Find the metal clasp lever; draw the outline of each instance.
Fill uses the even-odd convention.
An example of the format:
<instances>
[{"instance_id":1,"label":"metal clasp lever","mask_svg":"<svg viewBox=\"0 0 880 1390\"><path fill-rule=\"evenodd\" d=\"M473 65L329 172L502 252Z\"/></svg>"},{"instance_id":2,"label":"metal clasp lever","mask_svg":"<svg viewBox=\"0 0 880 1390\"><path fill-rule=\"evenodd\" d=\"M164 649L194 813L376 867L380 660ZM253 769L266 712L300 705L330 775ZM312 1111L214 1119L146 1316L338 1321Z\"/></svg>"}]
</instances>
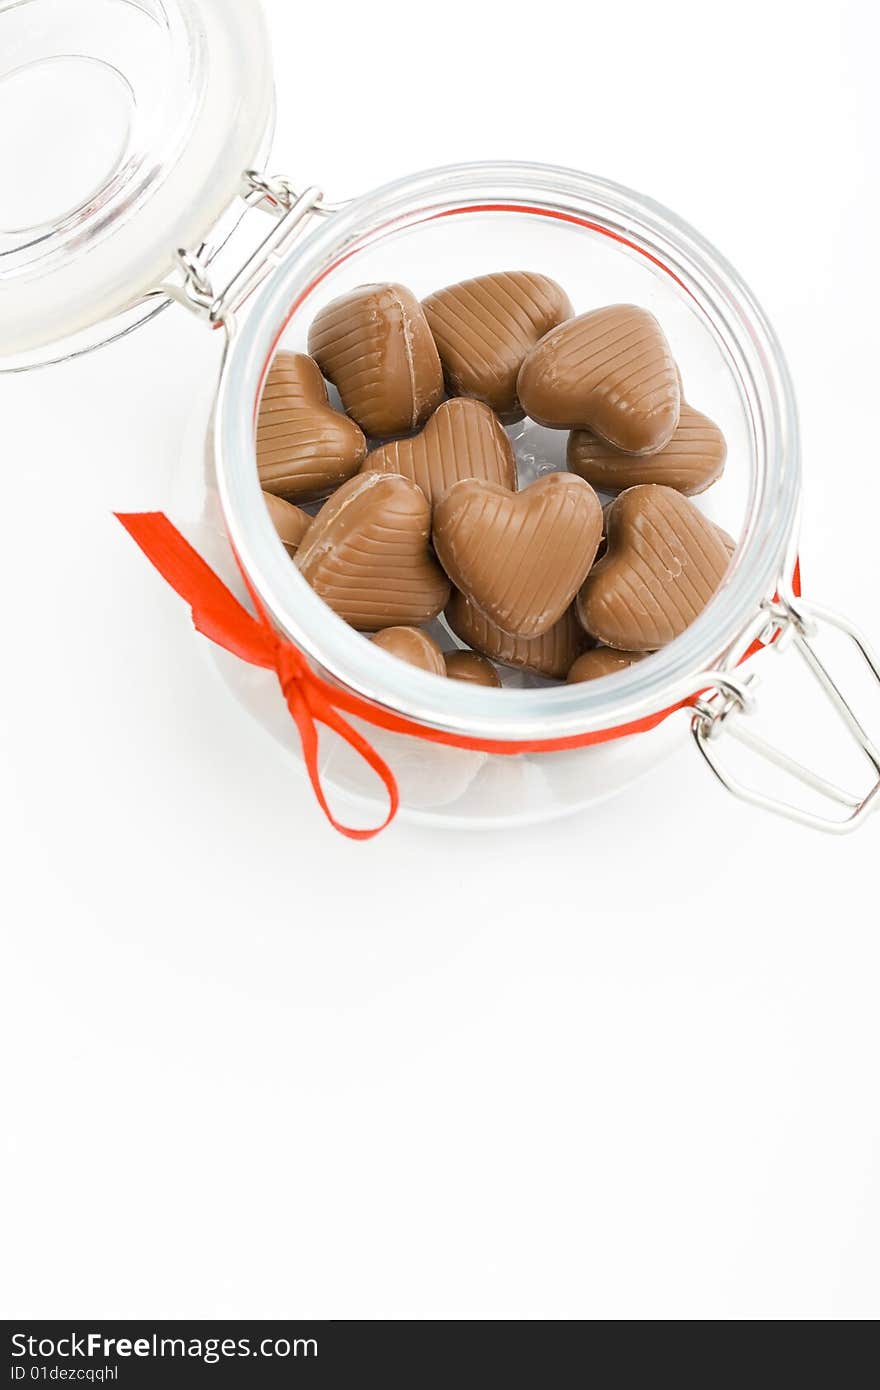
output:
<instances>
[{"instance_id":1,"label":"metal clasp lever","mask_svg":"<svg viewBox=\"0 0 880 1390\"><path fill-rule=\"evenodd\" d=\"M817 605L808 604L790 594L765 605L769 629L775 637L774 651L783 652L790 647L800 655L873 769L874 783L861 798L829 781L750 730L740 718L754 707L756 676L722 671L707 673L705 691L696 703L691 728L699 751L719 781L740 799L802 824L834 833L847 833L861 824L880 801L880 753L815 649L814 640L822 624L839 630L852 642L880 686L880 663L862 633L847 620ZM741 782L724 767L718 755L723 731L804 785L846 810L843 816L822 815L765 794Z\"/></svg>"},{"instance_id":2,"label":"metal clasp lever","mask_svg":"<svg viewBox=\"0 0 880 1390\"><path fill-rule=\"evenodd\" d=\"M163 291L214 326L225 326L229 334L233 332L236 313L257 287L279 263L306 218L320 207L322 191L313 185L298 195L287 180L249 171L244 176L243 195L246 209L259 206L275 215L276 224L255 250L235 273L222 291L216 291L211 278L209 264L198 251L177 250L177 260L184 273L183 285L162 285Z\"/></svg>"}]
</instances>

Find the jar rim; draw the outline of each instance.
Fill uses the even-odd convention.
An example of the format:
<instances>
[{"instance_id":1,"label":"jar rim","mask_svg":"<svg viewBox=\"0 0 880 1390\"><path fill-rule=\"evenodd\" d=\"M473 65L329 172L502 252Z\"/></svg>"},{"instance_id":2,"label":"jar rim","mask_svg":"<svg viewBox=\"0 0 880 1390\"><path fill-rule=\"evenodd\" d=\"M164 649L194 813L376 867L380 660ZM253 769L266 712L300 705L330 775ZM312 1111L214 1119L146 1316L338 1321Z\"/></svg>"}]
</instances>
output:
<instances>
[{"instance_id":1,"label":"jar rim","mask_svg":"<svg viewBox=\"0 0 880 1390\"><path fill-rule=\"evenodd\" d=\"M471 163L424 171L383 186L338 210L292 248L263 287L229 344L218 390L214 435L216 479L225 526L242 568L275 624L331 677L379 706L429 727L492 741L547 741L628 725L670 707L696 692L700 674L713 668L752 625L763 601L775 594L795 533L801 484L797 413L789 371L773 328L737 272L708 241L670 210L625 187L578 171L530 163ZM263 500L256 467L255 412L265 375L285 328L308 293L340 262L393 226L395 230L459 210L543 211L621 240L668 271L694 302L725 356L739 388L751 426L755 465L745 526L731 568L711 603L682 635L652 657L607 680L529 690L496 690L434 676L393 658L336 616L302 578L276 535Z\"/></svg>"}]
</instances>

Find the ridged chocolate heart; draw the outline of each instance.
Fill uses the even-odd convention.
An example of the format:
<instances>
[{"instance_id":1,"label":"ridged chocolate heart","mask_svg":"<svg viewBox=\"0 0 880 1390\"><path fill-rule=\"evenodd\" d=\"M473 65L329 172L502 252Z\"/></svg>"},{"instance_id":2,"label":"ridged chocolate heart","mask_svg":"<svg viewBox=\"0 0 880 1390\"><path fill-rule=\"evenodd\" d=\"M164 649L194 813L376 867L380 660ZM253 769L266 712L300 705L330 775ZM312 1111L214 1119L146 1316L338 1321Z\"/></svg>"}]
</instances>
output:
<instances>
[{"instance_id":1,"label":"ridged chocolate heart","mask_svg":"<svg viewBox=\"0 0 880 1390\"><path fill-rule=\"evenodd\" d=\"M450 583L430 553L429 542L431 510L426 498L416 485L401 476L370 473L355 477L341 487L320 510L297 553L295 562L311 586L335 612L360 631L371 631L399 625L416 626L436 616L448 600Z\"/></svg>"},{"instance_id":2,"label":"ridged chocolate heart","mask_svg":"<svg viewBox=\"0 0 880 1390\"><path fill-rule=\"evenodd\" d=\"M367 284L331 302L314 318L309 335L309 351L327 377L336 385L347 411L370 437L385 438L417 429L443 398L443 375L437 349L418 299L401 284Z\"/></svg>"},{"instance_id":3,"label":"ridged chocolate heart","mask_svg":"<svg viewBox=\"0 0 880 1390\"><path fill-rule=\"evenodd\" d=\"M573 314L571 303L559 284L545 276L526 272L510 272L484 275L441 289L423 300L423 308L439 352L449 393L481 400L502 416L509 418L521 413L516 389L517 375L527 354L546 333Z\"/></svg>"},{"instance_id":4,"label":"ridged chocolate heart","mask_svg":"<svg viewBox=\"0 0 880 1390\"><path fill-rule=\"evenodd\" d=\"M579 683L593 680L617 673L629 667L643 658L645 654L640 652L619 651L606 647L586 651L576 659L569 671L567 677L568 683Z\"/></svg>"},{"instance_id":5,"label":"ridged chocolate heart","mask_svg":"<svg viewBox=\"0 0 880 1390\"><path fill-rule=\"evenodd\" d=\"M634 305L613 305L573 318L547 334L530 353L520 370L517 389L521 405L534 421L553 428L588 428L624 453L636 455L655 453L668 443L679 421L680 389L676 365L661 327L653 315Z\"/></svg>"},{"instance_id":6,"label":"ridged chocolate heart","mask_svg":"<svg viewBox=\"0 0 880 1390\"><path fill-rule=\"evenodd\" d=\"M551 679L563 680L576 658L587 644L587 638L571 607L547 633L535 638L513 637L501 630L462 593L455 591L445 611L445 618L450 628L460 640L484 655L502 664L527 670Z\"/></svg>"},{"instance_id":7,"label":"ridged chocolate heart","mask_svg":"<svg viewBox=\"0 0 880 1390\"><path fill-rule=\"evenodd\" d=\"M458 399L443 403L434 413L420 434L412 438L390 443L369 454L360 470L400 474L409 478L419 486L431 503L436 502L455 482L468 478L478 478L494 482L509 490L515 490L517 481L515 459L511 444L499 420L488 407L477 401Z\"/></svg>"},{"instance_id":8,"label":"ridged chocolate heart","mask_svg":"<svg viewBox=\"0 0 880 1390\"><path fill-rule=\"evenodd\" d=\"M512 493L492 483L468 479L454 485L435 507L433 537L437 555L456 587L466 594L498 627L515 637L533 638L543 635L562 617L592 565L602 532L602 508L591 486L565 473L553 473L538 479L521 493Z\"/></svg>"},{"instance_id":9,"label":"ridged chocolate heart","mask_svg":"<svg viewBox=\"0 0 880 1390\"><path fill-rule=\"evenodd\" d=\"M362 432L354 422L330 407L326 386L316 363L304 354L282 352L277 354L268 375L259 408L256 439L258 472L263 491L291 500L306 501L319 500L356 473L366 453L366 441Z\"/></svg>"},{"instance_id":10,"label":"ridged chocolate heart","mask_svg":"<svg viewBox=\"0 0 880 1390\"><path fill-rule=\"evenodd\" d=\"M371 639L376 645L410 665L437 675L446 677L446 667L442 650L428 634L415 627L390 627L382 630Z\"/></svg>"},{"instance_id":11,"label":"ridged chocolate heart","mask_svg":"<svg viewBox=\"0 0 880 1390\"><path fill-rule=\"evenodd\" d=\"M611 513L618 498L614 498L603 506L603 535L598 548L596 560L602 559L607 551L607 539ZM720 539L724 545L730 557L734 556L737 546L736 541L721 527L714 523L713 524Z\"/></svg>"},{"instance_id":12,"label":"ridged chocolate heart","mask_svg":"<svg viewBox=\"0 0 880 1390\"><path fill-rule=\"evenodd\" d=\"M653 483L671 487L686 495L695 495L704 491L722 475L726 458L726 442L720 429L707 417L682 402L678 424L668 444L656 453L637 457L621 453L589 430L573 430L568 441L567 463L570 470L596 487L608 491L621 490L641 484Z\"/></svg>"},{"instance_id":13,"label":"ridged chocolate heart","mask_svg":"<svg viewBox=\"0 0 880 1390\"><path fill-rule=\"evenodd\" d=\"M314 518L297 506L271 494L263 492L271 520L280 538L291 556L295 555L307 531L311 525Z\"/></svg>"},{"instance_id":14,"label":"ridged chocolate heart","mask_svg":"<svg viewBox=\"0 0 880 1390\"><path fill-rule=\"evenodd\" d=\"M577 597L577 613L586 631L605 645L628 651L655 651L681 634L699 615L715 593L729 566L730 554L716 526L679 492L657 485L639 485L621 494L610 511L607 552L588 576Z\"/></svg>"}]
</instances>

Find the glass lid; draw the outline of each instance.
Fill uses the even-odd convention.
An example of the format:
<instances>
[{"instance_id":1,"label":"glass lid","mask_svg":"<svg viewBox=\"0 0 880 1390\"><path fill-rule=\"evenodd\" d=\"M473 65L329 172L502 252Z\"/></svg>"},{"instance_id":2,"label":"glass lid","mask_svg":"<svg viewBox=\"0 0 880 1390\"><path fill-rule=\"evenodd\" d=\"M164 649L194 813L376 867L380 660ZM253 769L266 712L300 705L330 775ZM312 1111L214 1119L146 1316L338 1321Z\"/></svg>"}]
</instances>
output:
<instances>
[{"instance_id":1,"label":"glass lid","mask_svg":"<svg viewBox=\"0 0 880 1390\"><path fill-rule=\"evenodd\" d=\"M0 0L0 199L0 364L29 355L39 361L60 355L58 346L85 332L91 347L162 307L151 294L173 268L177 248L197 248L239 192L243 171L262 163L271 130L274 101L268 38L259 3L239 0Z\"/></svg>"}]
</instances>

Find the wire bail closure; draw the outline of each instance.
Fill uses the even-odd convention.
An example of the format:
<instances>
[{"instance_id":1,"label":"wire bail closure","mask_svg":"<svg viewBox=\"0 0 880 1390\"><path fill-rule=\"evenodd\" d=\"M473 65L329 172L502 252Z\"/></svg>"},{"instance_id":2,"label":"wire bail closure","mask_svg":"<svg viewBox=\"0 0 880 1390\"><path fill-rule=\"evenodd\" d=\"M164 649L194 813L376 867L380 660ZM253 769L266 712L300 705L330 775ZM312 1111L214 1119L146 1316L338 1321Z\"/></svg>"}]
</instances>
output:
<instances>
[{"instance_id":1,"label":"wire bail closure","mask_svg":"<svg viewBox=\"0 0 880 1390\"><path fill-rule=\"evenodd\" d=\"M242 195L246 210L259 207L275 216L277 223L220 292L215 289L210 272L210 262L204 258L202 248L195 251L180 248L175 255L183 275L183 285L164 284L160 290L214 327L224 327L230 337L235 330L235 315L258 286L278 265L306 219L319 210L327 215L336 209L322 206L323 192L315 186L309 186L299 195L287 179L250 170L244 174Z\"/></svg>"},{"instance_id":2,"label":"wire bail closure","mask_svg":"<svg viewBox=\"0 0 880 1390\"><path fill-rule=\"evenodd\" d=\"M740 717L754 711L757 675L736 676L726 671L708 673L709 686L695 703L691 728L698 750L718 780L739 799L796 822L831 833L848 833L860 825L880 801L880 751L864 728L813 644L823 625L836 629L850 639L880 687L880 661L861 632L850 621L820 606L806 602L789 592L764 604L764 613L769 621L773 648L780 656L792 649L798 653L874 771L874 782L864 796L857 796L824 778L744 726ZM845 816L823 815L764 793L740 781L725 768L718 754L719 739L723 730L763 759L848 812Z\"/></svg>"}]
</instances>

